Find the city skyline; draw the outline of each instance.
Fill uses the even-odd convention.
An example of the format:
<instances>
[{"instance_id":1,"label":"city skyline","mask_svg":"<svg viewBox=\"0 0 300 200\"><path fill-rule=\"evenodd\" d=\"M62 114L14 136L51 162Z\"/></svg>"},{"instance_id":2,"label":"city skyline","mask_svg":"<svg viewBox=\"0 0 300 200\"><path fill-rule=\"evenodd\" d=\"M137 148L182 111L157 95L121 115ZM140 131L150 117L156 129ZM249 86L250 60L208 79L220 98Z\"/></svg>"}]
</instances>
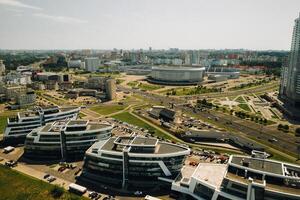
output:
<instances>
[{"instance_id":1,"label":"city skyline","mask_svg":"<svg viewBox=\"0 0 300 200\"><path fill-rule=\"evenodd\" d=\"M287 3L282 0L270 1L271 0L241 2L236 0L218 1L162 1L145 1L127 0L115 2L105 1L91 1L87 3L83 1L65 1L54 3L50 1L18 0L0 0L0 37L1 49L111 49L115 48L122 49L146 49L150 46L154 49L178 48L183 49L216 49L289 50L291 41L294 20L299 16L300 1L292 0Z\"/></svg>"}]
</instances>

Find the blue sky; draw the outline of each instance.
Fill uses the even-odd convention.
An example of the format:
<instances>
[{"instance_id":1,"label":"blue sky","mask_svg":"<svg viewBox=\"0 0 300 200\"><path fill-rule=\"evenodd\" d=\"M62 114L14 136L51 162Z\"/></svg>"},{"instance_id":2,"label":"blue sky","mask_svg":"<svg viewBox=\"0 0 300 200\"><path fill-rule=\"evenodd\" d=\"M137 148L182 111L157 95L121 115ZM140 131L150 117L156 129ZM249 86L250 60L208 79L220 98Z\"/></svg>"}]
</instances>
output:
<instances>
[{"instance_id":1,"label":"blue sky","mask_svg":"<svg viewBox=\"0 0 300 200\"><path fill-rule=\"evenodd\" d=\"M0 49L81 49L85 48L104 49L135 49L151 47L155 49L179 48L184 49L213 49L238 48L263 50L267 49L288 50L290 46L294 19L299 16L300 8L300 0L0 0Z\"/></svg>"}]
</instances>

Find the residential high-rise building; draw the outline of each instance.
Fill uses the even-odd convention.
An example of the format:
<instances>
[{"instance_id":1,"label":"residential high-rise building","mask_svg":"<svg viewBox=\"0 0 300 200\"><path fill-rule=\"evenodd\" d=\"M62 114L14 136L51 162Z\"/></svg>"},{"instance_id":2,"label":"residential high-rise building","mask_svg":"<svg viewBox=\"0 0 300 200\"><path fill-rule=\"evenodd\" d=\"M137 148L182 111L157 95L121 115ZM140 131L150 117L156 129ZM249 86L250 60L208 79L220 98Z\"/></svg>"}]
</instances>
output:
<instances>
[{"instance_id":1,"label":"residential high-rise building","mask_svg":"<svg viewBox=\"0 0 300 200\"><path fill-rule=\"evenodd\" d=\"M1 61L0 59L0 75L4 73L5 71L5 66L2 59Z\"/></svg>"},{"instance_id":2,"label":"residential high-rise building","mask_svg":"<svg viewBox=\"0 0 300 200\"><path fill-rule=\"evenodd\" d=\"M86 71L93 72L97 71L98 68L100 64L100 62L99 58L95 57L88 57L90 58L85 58L85 67Z\"/></svg>"},{"instance_id":3,"label":"residential high-rise building","mask_svg":"<svg viewBox=\"0 0 300 200\"><path fill-rule=\"evenodd\" d=\"M284 102L287 113L293 117L295 117L300 116L300 17L295 20L295 25L293 30L293 34L290 54L289 56L288 63L283 67L281 80L280 91L280 97L283 101Z\"/></svg>"},{"instance_id":4,"label":"residential high-rise building","mask_svg":"<svg viewBox=\"0 0 300 200\"><path fill-rule=\"evenodd\" d=\"M108 100L114 100L116 97L116 83L115 79L108 79L106 82L106 95Z\"/></svg>"}]
</instances>

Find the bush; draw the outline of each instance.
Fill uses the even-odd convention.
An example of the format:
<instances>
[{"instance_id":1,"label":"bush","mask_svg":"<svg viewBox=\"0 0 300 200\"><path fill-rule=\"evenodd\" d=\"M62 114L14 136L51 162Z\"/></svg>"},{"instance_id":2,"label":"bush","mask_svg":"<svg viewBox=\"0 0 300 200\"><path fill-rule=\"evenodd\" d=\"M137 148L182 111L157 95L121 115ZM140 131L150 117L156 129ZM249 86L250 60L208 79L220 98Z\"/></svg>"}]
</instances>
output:
<instances>
[{"instance_id":1,"label":"bush","mask_svg":"<svg viewBox=\"0 0 300 200\"><path fill-rule=\"evenodd\" d=\"M296 128L295 132L295 136L298 136L296 137L300 136L300 128Z\"/></svg>"},{"instance_id":2,"label":"bush","mask_svg":"<svg viewBox=\"0 0 300 200\"><path fill-rule=\"evenodd\" d=\"M50 192L53 198L59 198L63 195L64 191L64 189L56 185L51 189L51 191Z\"/></svg>"}]
</instances>

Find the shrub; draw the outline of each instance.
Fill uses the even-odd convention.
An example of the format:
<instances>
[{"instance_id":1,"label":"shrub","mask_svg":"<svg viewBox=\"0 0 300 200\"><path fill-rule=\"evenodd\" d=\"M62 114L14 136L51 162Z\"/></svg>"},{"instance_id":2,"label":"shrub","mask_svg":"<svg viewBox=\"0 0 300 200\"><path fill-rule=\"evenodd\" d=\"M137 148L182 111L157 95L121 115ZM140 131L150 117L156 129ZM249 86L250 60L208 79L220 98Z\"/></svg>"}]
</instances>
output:
<instances>
[{"instance_id":1,"label":"shrub","mask_svg":"<svg viewBox=\"0 0 300 200\"><path fill-rule=\"evenodd\" d=\"M51 191L50 192L53 198L59 198L63 195L64 191L64 189L56 185L51 189Z\"/></svg>"}]
</instances>

